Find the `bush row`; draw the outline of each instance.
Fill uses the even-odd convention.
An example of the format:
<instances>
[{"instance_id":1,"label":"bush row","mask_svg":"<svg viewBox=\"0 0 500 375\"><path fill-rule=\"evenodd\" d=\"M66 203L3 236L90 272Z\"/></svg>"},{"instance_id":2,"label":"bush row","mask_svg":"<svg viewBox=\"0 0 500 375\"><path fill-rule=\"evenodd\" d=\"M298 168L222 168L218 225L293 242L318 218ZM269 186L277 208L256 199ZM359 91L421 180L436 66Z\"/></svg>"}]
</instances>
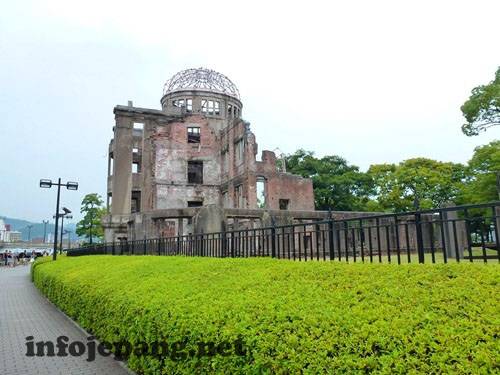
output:
<instances>
[{"instance_id":1,"label":"bush row","mask_svg":"<svg viewBox=\"0 0 500 375\"><path fill-rule=\"evenodd\" d=\"M102 341L130 343L132 350L121 349L131 369L143 374L268 374L379 373L386 374L499 373L500 271L498 265L461 264L431 265L350 264L331 262L298 262L270 259L229 259L135 256L97 256L65 257L54 262L43 259L34 263L33 278L37 287L56 305Z\"/></svg>"}]
</instances>

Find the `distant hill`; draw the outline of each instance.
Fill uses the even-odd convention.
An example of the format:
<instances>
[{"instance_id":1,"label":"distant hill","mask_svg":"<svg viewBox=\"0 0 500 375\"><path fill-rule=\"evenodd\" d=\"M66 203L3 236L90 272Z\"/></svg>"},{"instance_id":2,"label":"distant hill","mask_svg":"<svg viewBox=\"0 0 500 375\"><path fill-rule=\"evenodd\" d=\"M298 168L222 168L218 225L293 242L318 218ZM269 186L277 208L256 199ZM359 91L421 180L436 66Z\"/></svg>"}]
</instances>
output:
<instances>
[{"instance_id":1,"label":"distant hill","mask_svg":"<svg viewBox=\"0 0 500 375\"><path fill-rule=\"evenodd\" d=\"M0 220L4 220L5 224L10 224L12 231L19 231L22 233L22 237L23 241L27 241L29 236L29 230L27 227L28 225L32 225L31 232L31 239L36 238L43 238L44 232L44 224L19 219L4 217L6 216L0 216ZM73 222L68 223L64 222L64 228L71 231L71 239L74 240L79 239L83 239L83 237L76 236L75 229L77 225ZM55 229L55 226L53 222L47 224L47 233L54 233Z\"/></svg>"}]
</instances>

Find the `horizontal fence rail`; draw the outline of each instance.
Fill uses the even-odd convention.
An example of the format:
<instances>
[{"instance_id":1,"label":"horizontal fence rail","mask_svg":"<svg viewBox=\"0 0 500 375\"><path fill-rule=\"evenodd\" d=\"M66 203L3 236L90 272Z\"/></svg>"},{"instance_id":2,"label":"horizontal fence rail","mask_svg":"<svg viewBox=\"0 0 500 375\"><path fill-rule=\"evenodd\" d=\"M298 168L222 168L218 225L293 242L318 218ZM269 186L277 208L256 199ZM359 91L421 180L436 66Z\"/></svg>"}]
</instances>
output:
<instances>
[{"instance_id":1,"label":"horizontal fence rail","mask_svg":"<svg viewBox=\"0 0 500 375\"><path fill-rule=\"evenodd\" d=\"M95 244L67 250L68 256L75 256L99 254L118 255L173 255L219 257L269 257L302 261L322 261L333 260L349 262L408 263L441 263L467 261L472 262L476 260L484 262L493 261L500 263L500 202L468 206L448 207L430 210L335 219L330 215L330 219L319 221L310 221L287 225L273 225L269 227L241 229L212 233L204 233L178 236Z\"/></svg>"}]
</instances>

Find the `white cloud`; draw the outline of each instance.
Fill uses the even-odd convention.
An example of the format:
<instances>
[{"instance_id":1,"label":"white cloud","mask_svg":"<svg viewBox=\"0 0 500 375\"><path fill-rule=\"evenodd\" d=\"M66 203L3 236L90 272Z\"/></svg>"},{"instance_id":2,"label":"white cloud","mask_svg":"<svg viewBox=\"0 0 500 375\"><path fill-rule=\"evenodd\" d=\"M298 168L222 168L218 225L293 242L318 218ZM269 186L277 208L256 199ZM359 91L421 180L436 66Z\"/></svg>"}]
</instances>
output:
<instances>
[{"instance_id":1,"label":"white cloud","mask_svg":"<svg viewBox=\"0 0 500 375\"><path fill-rule=\"evenodd\" d=\"M243 116L251 122L261 150L279 147L288 153L302 147L320 154L338 154L365 169L372 163L397 162L409 157L420 156L465 163L475 147L499 136L496 128L477 138L467 138L459 132L463 120L459 108L475 85L490 82L500 61L497 18L500 8L498 1L426 1L412 2L390 1L259 1L245 2L223 1L156 2L148 1L97 1L75 2L49 0L41 2L13 2L0 4L0 44L2 48L0 102L1 128L11 141L0 152L3 160L14 158L23 164L13 186L0 186L0 194L16 196L12 203L2 203L3 213L14 215L18 212L40 218L51 206L51 202L40 204L40 193L32 192L32 198L18 194L16 186L30 186L40 173L80 177L83 192L105 192L106 149L113 124L112 107L133 98L135 105L158 108L163 84L171 75L184 68L204 66L223 72L239 87L244 105ZM52 145L54 133L70 157L61 160L51 147L49 152L43 142ZM76 198L69 198L74 208L80 204Z\"/></svg>"}]
</instances>

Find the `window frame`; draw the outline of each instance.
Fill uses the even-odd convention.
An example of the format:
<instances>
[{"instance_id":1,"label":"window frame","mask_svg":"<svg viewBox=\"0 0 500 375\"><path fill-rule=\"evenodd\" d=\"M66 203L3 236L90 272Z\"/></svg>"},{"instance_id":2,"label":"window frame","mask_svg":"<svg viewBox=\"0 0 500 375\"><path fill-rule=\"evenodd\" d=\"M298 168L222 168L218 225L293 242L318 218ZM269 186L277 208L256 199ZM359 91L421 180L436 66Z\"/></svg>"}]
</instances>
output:
<instances>
[{"instance_id":1,"label":"window frame","mask_svg":"<svg viewBox=\"0 0 500 375\"><path fill-rule=\"evenodd\" d=\"M187 139L188 143L196 144L201 143L201 127L197 126L188 126L187 129ZM198 130L196 131L190 132L192 131L190 130Z\"/></svg>"},{"instance_id":2,"label":"window frame","mask_svg":"<svg viewBox=\"0 0 500 375\"><path fill-rule=\"evenodd\" d=\"M189 160L187 166L187 183L190 184L203 184L203 173L204 175L203 166L203 161L197 160ZM193 172L193 170L196 166L200 166L201 164L201 167L197 167L200 169L200 174L197 176L200 178L196 178L196 174L193 178L193 174L197 173L198 172Z\"/></svg>"}]
</instances>

